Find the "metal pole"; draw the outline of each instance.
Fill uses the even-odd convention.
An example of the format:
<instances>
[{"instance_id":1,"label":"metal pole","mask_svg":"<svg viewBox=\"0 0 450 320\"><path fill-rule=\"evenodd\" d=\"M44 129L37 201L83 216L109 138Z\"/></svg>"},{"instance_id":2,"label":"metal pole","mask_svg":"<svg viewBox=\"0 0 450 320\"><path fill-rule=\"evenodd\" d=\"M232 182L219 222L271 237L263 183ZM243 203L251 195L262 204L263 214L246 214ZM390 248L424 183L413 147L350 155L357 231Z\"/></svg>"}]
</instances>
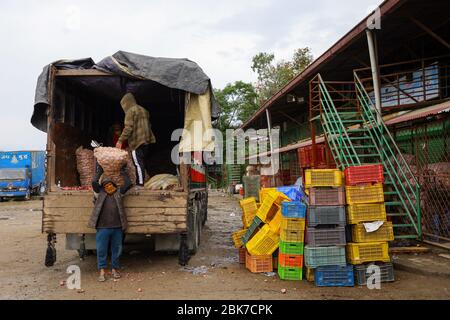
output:
<instances>
[{"instance_id":1,"label":"metal pole","mask_svg":"<svg viewBox=\"0 0 450 320\"><path fill-rule=\"evenodd\" d=\"M273 156L273 147L271 131L272 124L271 121L271 117L268 109L265 110L266 114L267 122L269 139L270 151L270 155L272 159ZM272 175L271 178L271 182L272 188L275 184L275 178L273 174L273 171L271 171ZM271 160L271 169L272 167L273 169L273 164Z\"/></svg>"},{"instance_id":2,"label":"metal pole","mask_svg":"<svg viewBox=\"0 0 450 320\"><path fill-rule=\"evenodd\" d=\"M375 48L376 46L374 39L373 31L368 29L367 28L366 32L368 44L372 74L374 92L375 100L375 105L379 115L377 116L379 125L381 122L381 104L380 81L378 69L378 62L376 50Z\"/></svg>"}]
</instances>

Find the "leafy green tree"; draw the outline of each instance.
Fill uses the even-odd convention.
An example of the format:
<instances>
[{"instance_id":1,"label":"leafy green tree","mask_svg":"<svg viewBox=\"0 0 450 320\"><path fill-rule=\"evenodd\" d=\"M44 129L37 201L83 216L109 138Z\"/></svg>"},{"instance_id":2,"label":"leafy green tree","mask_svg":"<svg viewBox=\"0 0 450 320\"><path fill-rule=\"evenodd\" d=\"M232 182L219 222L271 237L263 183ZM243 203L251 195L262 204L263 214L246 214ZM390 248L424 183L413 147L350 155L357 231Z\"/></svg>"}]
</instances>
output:
<instances>
[{"instance_id":1,"label":"leafy green tree","mask_svg":"<svg viewBox=\"0 0 450 320\"><path fill-rule=\"evenodd\" d=\"M295 51L291 60L287 61L283 60L275 62L275 55L270 53L260 53L254 56L252 60L252 70L258 75L256 89L258 96L258 102L262 104L277 92L302 71L314 60L310 48L306 47L304 48L300 48Z\"/></svg>"},{"instance_id":2,"label":"leafy green tree","mask_svg":"<svg viewBox=\"0 0 450 320\"><path fill-rule=\"evenodd\" d=\"M229 128L237 128L257 110L259 106L257 103L257 94L252 84L241 81L237 81L231 84L227 84L223 89L215 89L214 92L216 98L221 107L221 112L218 119L217 126L219 129L223 131Z\"/></svg>"}]
</instances>

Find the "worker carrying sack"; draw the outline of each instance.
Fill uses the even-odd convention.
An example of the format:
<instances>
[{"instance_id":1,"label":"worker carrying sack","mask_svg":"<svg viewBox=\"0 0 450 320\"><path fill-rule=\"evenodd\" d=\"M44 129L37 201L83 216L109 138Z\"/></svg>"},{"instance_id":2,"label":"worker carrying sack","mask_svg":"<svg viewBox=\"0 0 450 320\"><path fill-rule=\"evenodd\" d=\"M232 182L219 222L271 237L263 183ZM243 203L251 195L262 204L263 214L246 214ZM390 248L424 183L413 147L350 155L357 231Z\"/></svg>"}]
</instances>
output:
<instances>
[{"instance_id":1,"label":"worker carrying sack","mask_svg":"<svg viewBox=\"0 0 450 320\"><path fill-rule=\"evenodd\" d=\"M120 174L120 170L124 165L128 163L129 156L127 151L116 148L110 147L99 147L94 150L94 155L97 160L99 164L103 169L105 176L112 180L115 184L119 186L123 185L123 179Z\"/></svg>"}]
</instances>

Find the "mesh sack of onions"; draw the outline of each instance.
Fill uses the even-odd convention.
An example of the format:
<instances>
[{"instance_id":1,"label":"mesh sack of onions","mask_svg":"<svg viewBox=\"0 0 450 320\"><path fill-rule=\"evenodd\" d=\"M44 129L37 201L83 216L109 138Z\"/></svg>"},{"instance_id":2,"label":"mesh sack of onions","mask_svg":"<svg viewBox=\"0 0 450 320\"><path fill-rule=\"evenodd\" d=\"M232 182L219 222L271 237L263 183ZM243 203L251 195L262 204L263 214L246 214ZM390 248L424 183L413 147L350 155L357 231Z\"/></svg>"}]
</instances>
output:
<instances>
[{"instance_id":1,"label":"mesh sack of onions","mask_svg":"<svg viewBox=\"0 0 450 320\"><path fill-rule=\"evenodd\" d=\"M117 148L109 147L99 147L94 150L94 155L97 160L99 164L103 169L104 173L104 177L110 178L115 184L119 185L123 185L123 180L120 174L120 170L124 164L127 164L128 156L128 152Z\"/></svg>"},{"instance_id":2,"label":"mesh sack of onions","mask_svg":"<svg viewBox=\"0 0 450 320\"><path fill-rule=\"evenodd\" d=\"M92 181L95 175L95 162L94 153L92 150L86 149L81 146L76 149L77 170L79 174L80 180L80 186L87 187L91 186Z\"/></svg>"}]
</instances>

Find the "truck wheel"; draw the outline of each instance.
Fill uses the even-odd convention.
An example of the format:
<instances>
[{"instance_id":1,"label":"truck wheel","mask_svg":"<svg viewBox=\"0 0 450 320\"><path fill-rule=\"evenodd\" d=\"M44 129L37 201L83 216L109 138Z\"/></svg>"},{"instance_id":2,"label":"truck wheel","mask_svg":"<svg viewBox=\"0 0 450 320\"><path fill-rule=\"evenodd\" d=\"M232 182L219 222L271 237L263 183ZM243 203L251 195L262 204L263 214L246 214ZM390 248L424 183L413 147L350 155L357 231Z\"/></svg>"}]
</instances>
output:
<instances>
[{"instance_id":1,"label":"truck wheel","mask_svg":"<svg viewBox=\"0 0 450 320\"><path fill-rule=\"evenodd\" d=\"M55 246L56 240L56 235L51 233L47 235L47 240L48 244L45 257L45 265L46 267L50 267L53 266L56 261L56 250Z\"/></svg>"},{"instance_id":2,"label":"truck wheel","mask_svg":"<svg viewBox=\"0 0 450 320\"><path fill-rule=\"evenodd\" d=\"M204 226L205 225L207 220L208 204L208 194L206 191L205 196L205 198L203 202L202 203L203 206L202 211L202 226Z\"/></svg>"},{"instance_id":3,"label":"truck wheel","mask_svg":"<svg viewBox=\"0 0 450 320\"><path fill-rule=\"evenodd\" d=\"M200 204L198 200L193 199L191 203L191 207L189 211L188 235L187 233L188 239L189 247L192 254L196 254L197 253L200 242L201 221L200 216Z\"/></svg>"},{"instance_id":4,"label":"truck wheel","mask_svg":"<svg viewBox=\"0 0 450 320\"><path fill-rule=\"evenodd\" d=\"M27 191L26 196L25 194L24 200L27 201L31 199L31 195L30 191Z\"/></svg>"},{"instance_id":5,"label":"truck wheel","mask_svg":"<svg viewBox=\"0 0 450 320\"><path fill-rule=\"evenodd\" d=\"M180 235L180 239L179 258L179 263L181 266L185 266L187 265L190 258L189 252L188 241L188 237L186 233L184 233Z\"/></svg>"}]
</instances>

